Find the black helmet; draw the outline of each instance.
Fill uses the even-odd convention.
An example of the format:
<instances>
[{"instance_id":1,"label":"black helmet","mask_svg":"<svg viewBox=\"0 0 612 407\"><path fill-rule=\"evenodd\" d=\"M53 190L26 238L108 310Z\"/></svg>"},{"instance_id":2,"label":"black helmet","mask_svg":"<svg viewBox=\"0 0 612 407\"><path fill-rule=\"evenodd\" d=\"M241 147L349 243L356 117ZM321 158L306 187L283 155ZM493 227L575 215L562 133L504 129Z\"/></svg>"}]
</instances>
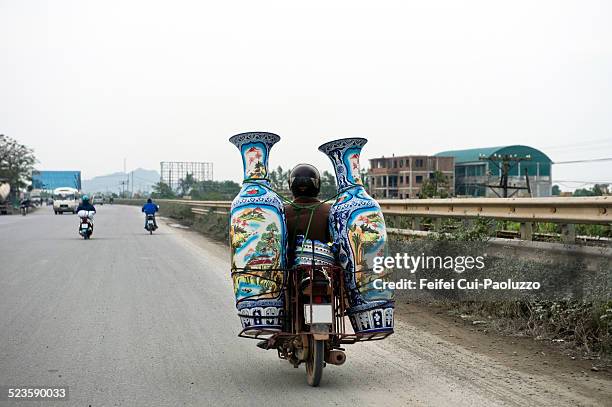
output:
<instances>
[{"instance_id":1,"label":"black helmet","mask_svg":"<svg viewBox=\"0 0 612 407\"><path fill-rule=\"evenodd\" d=\"M148 198L147 201L147 203L152 203L152 199L150 198Z\"/></svg>"},{"instance_id":2,"label":"black helmet","mask_svg":"<svg viewBox=\"0 0 612 407\"><path fill-rule=\"evenodd\" d=\"M313 166L309 164L297 164L291 171L289 177L289 187L294 197L315 197L319 195L321 181L320 180L320 175L317 169Z\"/></svg>"}]
</instances>

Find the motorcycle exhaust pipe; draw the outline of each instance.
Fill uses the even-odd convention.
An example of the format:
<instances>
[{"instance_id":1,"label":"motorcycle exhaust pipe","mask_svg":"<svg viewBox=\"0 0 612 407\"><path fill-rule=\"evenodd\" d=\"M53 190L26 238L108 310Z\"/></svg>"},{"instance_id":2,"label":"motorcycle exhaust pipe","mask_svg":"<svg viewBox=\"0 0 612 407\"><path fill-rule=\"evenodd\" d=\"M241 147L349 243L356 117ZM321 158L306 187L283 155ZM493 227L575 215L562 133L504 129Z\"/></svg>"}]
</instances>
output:
<instances>
[{"instance_id":1,"label":"motorcycle exhaust pipe","mask_svg":"<svg viewBox=\"0 0 612 407\"><path fill-rule=\"evenodd\" d=\"M333 350L331 351L330 351L325 361L330 364L337 365L343 365L346 360L346 354L342 351Z\"/></svg>"}]
</instances>

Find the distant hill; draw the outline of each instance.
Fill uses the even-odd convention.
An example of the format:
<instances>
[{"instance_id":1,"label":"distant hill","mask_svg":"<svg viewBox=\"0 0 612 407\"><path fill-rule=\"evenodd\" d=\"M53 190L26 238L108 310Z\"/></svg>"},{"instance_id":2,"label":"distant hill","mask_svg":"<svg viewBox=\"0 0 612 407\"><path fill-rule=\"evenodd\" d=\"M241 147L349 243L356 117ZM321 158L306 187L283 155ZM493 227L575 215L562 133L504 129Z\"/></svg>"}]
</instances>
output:
<instances>
[{"instance_id":1,"label":"distant hill","mask_svg":"<svg viewBox=\"0 0 612 407\"><path fill-rule=\"evenodd\" d=\"M91 193L102 192L100 193L113 192L118 193L121 187L121 182L127 180L129 175L130 184L132 181L132 174L130 173L118 172L116 173L95 177L91 179L82 181L82 190L87 193ZM151 191L153 185L159 182L160 178L160 174L155 170L148 170L139 168L133 171L133 180L134 184L133 189L134 192L147 192ZM130 185L130 190L132 190L132 185Z\"/></svg>"}]
</instances>

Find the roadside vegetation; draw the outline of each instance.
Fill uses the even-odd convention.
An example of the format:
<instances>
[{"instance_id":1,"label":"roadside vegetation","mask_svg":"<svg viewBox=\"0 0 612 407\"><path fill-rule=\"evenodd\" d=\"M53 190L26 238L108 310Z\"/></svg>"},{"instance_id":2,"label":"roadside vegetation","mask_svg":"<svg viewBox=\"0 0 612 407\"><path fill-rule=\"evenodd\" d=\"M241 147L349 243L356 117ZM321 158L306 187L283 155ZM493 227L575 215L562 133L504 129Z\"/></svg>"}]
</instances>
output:
<instances>
[{"instance_id":1,"label":"roadside vegetation","mask_svg":"<svg viewBox=\"0 0 612 407\"><path fill-rule=\"evenodd\" d=\"M11 187L11 201L17 200L20 191L30 183L32 171L36 162L34 151L28 147L5 135L0 135L0 182L8 182Z\"/></svg>"},{"instance_id":2,"label":"roadside vegetation","mask_svg":"<svg viewBox=\"0 0 612 407\"><path fill-rule=\"evenodd\" d=\"M595 284L595 289L588 289L589 285L580 280L575 281L576 290L579 294L575 298L571 296L565 297L561 295L554 299L536 300L500 300L466 301L445 297L436 298L431 301L446 308L450 314L455 314L470 322L484 323L488 330L493 330L504 335L515 336L526 336L538 340L548 341L560 346L566 350L582 353L583 358L602 358L605 363L612 363L612 302L609 283L612 279L612 271L607 263L601 265L596 278L602 284ZM467 248L485 244L493 236L492 220L480 219L458 227L453 223L443 223L439 233L432 233L425 239L444 252L451 248L463 247ZM542 263L526 259L513 259L512 263L501 265L499 278L511 277L513 269L526 267L545 275L549 272L559 272L550 268L549 259L543 259ZM410 250L410 242L419 242L417 238L404 238L392 236L391 246L396 246L394 250ZM579 261L574 264L562 265L568 269L581 268Z\"/></svg>"}]
</instances>

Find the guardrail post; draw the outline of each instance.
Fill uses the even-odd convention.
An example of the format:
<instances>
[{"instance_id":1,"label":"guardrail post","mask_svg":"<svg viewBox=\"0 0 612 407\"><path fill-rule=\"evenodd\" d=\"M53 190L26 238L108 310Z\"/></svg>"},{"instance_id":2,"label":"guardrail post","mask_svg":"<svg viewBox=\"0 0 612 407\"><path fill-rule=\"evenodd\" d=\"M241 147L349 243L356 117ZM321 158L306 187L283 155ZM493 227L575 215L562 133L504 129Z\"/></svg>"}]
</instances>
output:
<instances>
[{"instance_id":1,"label":"guardrail post","mask_svg":"<svg viewBox=\"0 0 612 407\"><path fill-rule=\"evenodd\" d=\"M522 240L533 240L533 223L531 222L522 222L520 225L520 236Z\"/></svg>"},{"instance_id":2,"label":"guardrail post","mask_svg":"<svg viewBox=\"0 0 612 407\"><path fill-rule=\"evenodd\" d=\"M411 229L414 230L421 230L421 225L420 218L416 217L412 217L414 218L411 218Z\"/></svg>"},{"instance_id":3,"label":"guardrail post","mask_svg":"<svg viewBox=\"0 0 612 407\"><path fill-rule=\"evenodd\" d=\"M434 231L436 232L440 232L442 228L442 218L437 217L433 219Z\"/></svg>"},{"instance_id":4,"label":"guardrail post","mask_svg":"<svg viewBox=\"0 0 612 407\"><path fill-rule=\"evenodd\" d=\"M561 224L561 237L563 242L567 244L575 244L576 236L576 231L575 224Z\"/></svg>"},{"instance_id":5,"label":"guardrail post","mask_svg":"<svg viewBox=\"0 0 612 407\"><path fill-rule=\"evenodd\" d=\"M395 228L401 228L400 224L399 223L400 219L399 216L392 215L388 215L386 220L387 226L389 226Z\"/></svg>"},{"instance_id":6,"label":"guardrail post","mask_svg":"<svg viewBox=\"0 0 612 407\"><path fill-rule=\"evenodd\" d=\"M493 219L491 219L488 223L488 231L489 235L495 237L497 236L498 222L497 220Z\"/></svg>"}]
</instances>

